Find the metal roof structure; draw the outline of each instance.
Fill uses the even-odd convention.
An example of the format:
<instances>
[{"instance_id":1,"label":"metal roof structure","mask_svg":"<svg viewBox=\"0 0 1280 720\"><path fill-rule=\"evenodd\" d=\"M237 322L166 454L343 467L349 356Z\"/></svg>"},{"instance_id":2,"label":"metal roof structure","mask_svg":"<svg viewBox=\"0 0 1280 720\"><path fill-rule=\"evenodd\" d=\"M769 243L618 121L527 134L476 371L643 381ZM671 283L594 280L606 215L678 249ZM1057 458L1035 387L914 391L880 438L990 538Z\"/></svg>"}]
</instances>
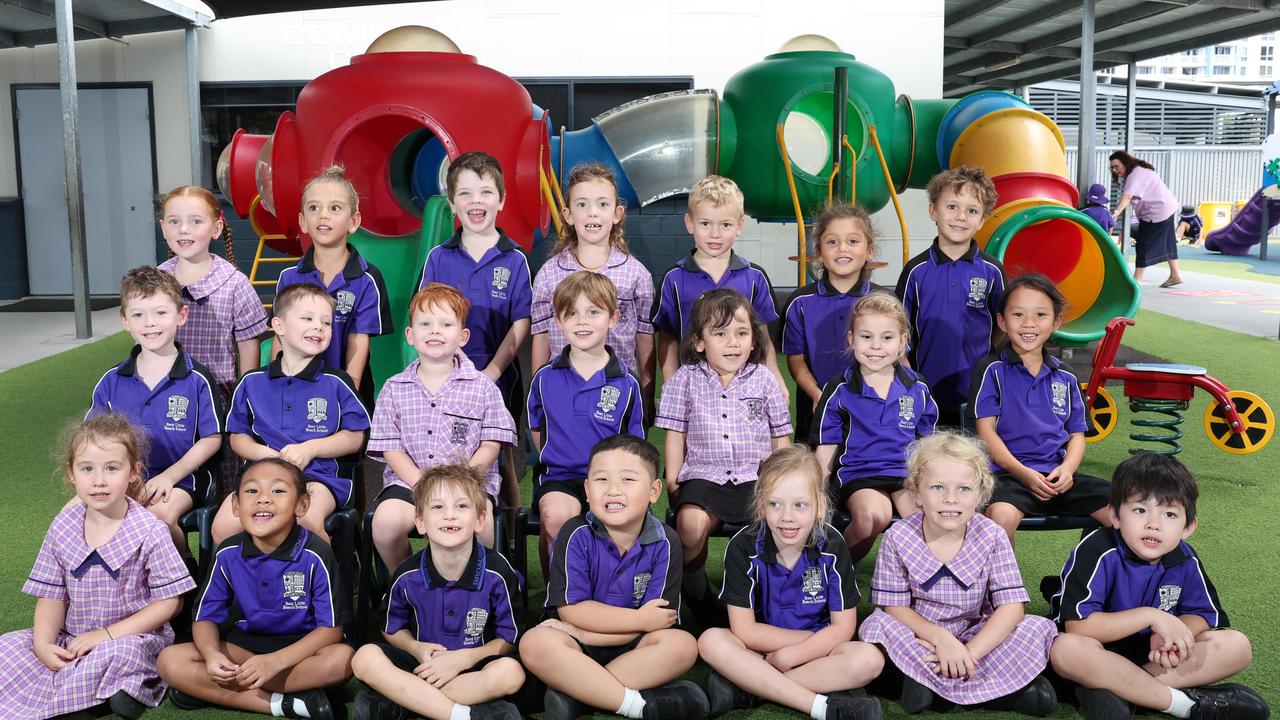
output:
<instances>
[{"instance_id":1,"label":"metal roof structure","mask_svg":"<svg viewBox=\"0 0 1280 720\"><path fill-rule=\"evenodd\" d=\"M944 96L955 98L983 88L1004 89L1022 87L1044 81L1079 77L1085 3L1080 0L946 0L944 26ZM1094 69L1122 65L1280 30L1280 0L1096 0L1093 46Z\"/></svg>"},{"instance_id":2,"label":"metal roof structure","mask_svg":"<svg viewBox=\"0 0 1280 720\"><path fill-rule=\"evenodd\" d=\"M72 15L72 22L76 40L100 38L118 38L130 35L196 27L208 27L213 17L176 0L76 0ZM55 17L55 3L49 0L0 0L0 48L37 46L56 42Z\"/></svg>"}]
</instances>

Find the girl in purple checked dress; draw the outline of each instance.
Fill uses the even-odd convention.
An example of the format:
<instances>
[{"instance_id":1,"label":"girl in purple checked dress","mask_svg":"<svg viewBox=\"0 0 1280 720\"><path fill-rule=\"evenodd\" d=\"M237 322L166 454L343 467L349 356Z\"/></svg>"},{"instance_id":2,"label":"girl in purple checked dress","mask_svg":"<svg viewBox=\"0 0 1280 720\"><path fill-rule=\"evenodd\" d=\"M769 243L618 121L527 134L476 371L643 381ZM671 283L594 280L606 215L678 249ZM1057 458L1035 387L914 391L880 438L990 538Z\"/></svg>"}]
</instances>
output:
<instances>
[{"instance_id":1,"label":"girl in purple checked dress","mask_svg":"<svg viewBox=\"0 0 1280 720\"><path fill-rule=\"evenodd\" d=\"M180 608L180 596L195 587L162 521L132 499L142 490L142 458L146 457L145 437L117 413L87 419L73 432L67 445L65 472L80 502L65 508L52 522L23 591L37 598L33 628L0 636L0 716L8 720L37 720L75 712L106 703L120 717L135 718L161 701L165 689L156 670L156 655L174 640L168 621Z\"/></svg>"},{"instance_id":2,"label":"girl in purple checked dress","mask_svg":"<svg viewBox=\"0 0 1280 720\"><path fill-rule=\"evenodd\" d=\"M901 706L910 715L932 707L939 697L953 703L1044 716L1056 708L1056 693L1043 673L1057 629L1047 618L1024 615L1023 605L1029 600L1008 539L1001 527L976 511L990 496L994 484L987 456L976 439L943 431L914 442L911 449L906 484L920 510L884 532L871 584L871 602L881 606L860 626L860 639L878 644L904 676Z\"/></svg>"}]
</instances>

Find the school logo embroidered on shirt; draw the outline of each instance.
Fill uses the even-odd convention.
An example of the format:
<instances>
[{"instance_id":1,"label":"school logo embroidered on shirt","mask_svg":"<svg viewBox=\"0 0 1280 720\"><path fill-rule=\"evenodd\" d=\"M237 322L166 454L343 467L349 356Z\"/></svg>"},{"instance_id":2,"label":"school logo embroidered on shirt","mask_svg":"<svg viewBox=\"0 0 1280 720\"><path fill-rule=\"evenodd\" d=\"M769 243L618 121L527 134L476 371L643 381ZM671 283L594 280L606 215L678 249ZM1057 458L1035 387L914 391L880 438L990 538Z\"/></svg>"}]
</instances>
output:
<instances>
[{"instance_id":1,"label":"school logo embroidered on shirt","mask_svg":"<svg viewBox=\"0 0 1280 720\"><path fill-rule=\"evenodd\" d=\"M488 611L482 608L470 608L466 614L464 634L465 636L464 645L469 647L480 644L489 615Z\"/></svg>"},{"instance_id":2,"label":"school logo embroidered on shirt","mask_svg":"<svg viewBox=\"0 0 1280 720\"><path fill-rule=\"evenodd\" d=\"M1162 611L1171 611L1177 607L1180 598L1182 587L1175 585L1165 585L1158 588L1159 602L1159 609Z\"/></svg>"},{"instance_id":3,"label":"school logo embroidered on shirt","mask_svg":"<svg viewBox=\"0 0 1280 720\"><path fill-rule=\"evenodd\" d=\"M458 445L465 445L468 439L469 431L467 423L462 420L454 420L451 429L451 435L450 439L453 444Z\"/></svg>"},{"instance_id":4,"label":"school logo embroidered on shirt","mask_svg":"<svg viewBox=\"0 0 1280 720\"><path fill-rule=\"evenodd\" d=\"M282 574L282 579L284 591L283 594L290 602L295 603L305 595L305 574L299 571L289 571Z\"/></svg>"},{"instance_id":5,"label":"school logo embroidered on shirt","mask_svg":"<svg viewBox=\"0 0 1280 720\"><path fill-rule=\"evenodd\" d=\"M898 398L899 410L899 424L900 428L913 428L915 424L915 415L914 408L915 398L909 395L905 395Z\"/></svg>"},{"instance_id":6,"label":"school logo embroidered on shirt","mask_svg":"<svg viewBox=\"0 0 1280 720\"><path fill-rule=\"evenodd\" d=\"M651 577L651 573L646 572L637 574L633 577L633 607L638 608L640 607L647 591Z\"/></svg>"},{"instance_id":7,"label":"school logo embroidered on shirt","mask_svg":"<svg viewBox=\"0 0 1280 720\"><path fill-rule=\"evenodd\" d=\"M327 419L327 398L312 398L307 401L307 419L315 423L320 423Z\"/></svg>"},{"instance_id":8,"label":"school logo embroidered on shirt","mask_svg":"<svg viewBox=\"0 0 1280 720\"><path fill-rule=\"evenodd\" d=\"M181 395L170 395L167 401L168 411L167 409L166 417L176 422L186 418L190 400L186 397Z\"/></svg>"},{"instance_id":9,"label":"school logo embroidered on shirt","mask_svg":"<svg viewBox=\"0 0 1280 720\"><path fill-rule=\"evenodd\" d=\"M1051 384L1051 399L1052 409L1055 414L1062 416L1067 415L1067 394L1068 388L1065 382L1056 381Z\"/></svg>"},{"instance_id":10,"label":"school logo embroidered on shirt","mask_svg":"<svg viewBox=\"0 0 1280 720\"><path fill-rule=\"evenodd\" d=\"M498 290L503 290L507 288L510 279L511 273L510 269L503 267L495 267L493 271L492 286Z\"/></svg>"},{"instance_id":11,"label":"school logo embroidered on shirt","mask_svg":"<svg viewBox=\"0 0 1280 720\"><path fill-rule=\"evenodd\" d=\"M596 417L603 420L614 420L612 412L616 409L621 394L619 389L613 386L607 385L601 388L599 398L597 405L598 410Z\"/></svg>"},{"instance_id":12,"label":"school logo embroidered on shirt","mask_svg":"<svg viewBox=\"0 0 1280 720\"><path fill-rule=\"evenodd\" d=\"M979 278L971 278L969 282L969 289L967 301L968 306L978 308L982 307L985 303L988 287L988 283L987 279L978 277Z\"/></svg>"},{"instance_id":13,"label":"school logo embroidered on shirt","mask_svg":"<svg viewBox=\"0 0 1280 720\"><path fill-rule=\"evenodd\" d=\"M807 568L802 578L802 592L803 590L802 604L812 604L826 602L823 593L824 588L820 570L817 566L812 566Z\"/></svg>"},{"instance_id":14,"label":"school logo embroidered on shirt","mask_svg":"<svg viewBox=\"0 0 1280 720\"><path fill-rule=\"evenodd\" d=\"M336 305L335 312L339 314L346 314L350 312L354 306L355 299L355 294L347 290L339 290L335 295Z\"/></svg>"},{"instance_id":15,"label":"school logo embroidered on shirt","mask_svg":"<svg viewBox=\"0 0 1280 720\"><path fill-rule=\"evenodd\" d=\"M754 425L760 424L764 419L764 403L763 399L757 398L747 398L743 400L745 417L747 423Z\"/></svg>"}]
</instances>

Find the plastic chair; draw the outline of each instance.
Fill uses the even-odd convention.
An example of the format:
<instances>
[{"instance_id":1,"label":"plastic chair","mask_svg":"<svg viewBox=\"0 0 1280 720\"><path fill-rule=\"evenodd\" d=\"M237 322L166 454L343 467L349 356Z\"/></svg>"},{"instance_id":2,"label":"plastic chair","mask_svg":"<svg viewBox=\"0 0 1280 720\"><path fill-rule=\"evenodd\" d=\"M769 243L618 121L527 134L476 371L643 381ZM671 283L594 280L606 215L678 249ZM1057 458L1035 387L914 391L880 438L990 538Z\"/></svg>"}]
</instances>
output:
<instances>
[{"instance_id":1,"label":"plastic chair","mask_svg":"<svg viewBox=\"0 0 1280 720\"><path fill-rule=\"evenodd\" d=\"M178 525L186 533L198 533L198 569L199 577L195 579L198 585L207 575L212 563L213 552L212 523L220 504L219 479L213 468L217 467L221 457L220 452L196 473L206 475L208 481L204 483L204 492L202 496L194 499L194 507L179 518Z\"/></svg>"}]
</instances>

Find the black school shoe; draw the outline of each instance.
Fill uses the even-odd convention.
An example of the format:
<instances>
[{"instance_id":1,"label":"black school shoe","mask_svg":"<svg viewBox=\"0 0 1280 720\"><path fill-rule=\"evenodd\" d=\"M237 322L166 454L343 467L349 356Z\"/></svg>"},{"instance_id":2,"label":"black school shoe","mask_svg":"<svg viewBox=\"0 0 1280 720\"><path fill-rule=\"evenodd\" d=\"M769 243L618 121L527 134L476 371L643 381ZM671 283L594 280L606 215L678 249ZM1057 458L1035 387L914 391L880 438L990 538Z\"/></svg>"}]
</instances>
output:
<instances>
[{"instance_id":1,"label":"black school shoe","mask_svg":"<svg viewBox=\"0 0 1280 720\"><path fill-rule=\"evenodd\" d=\"M128 720L134 720L142 715L148 707L128 693L123 690L118 691L109 698L108 704L112 712L119 716Z\"/></svg>"},{"instance_id":2,"label":"black school shoe","mask_svg":"<svg viewBox=\"0 0 1280 720\"><path fill-rule=\"evenodd\" d=\"M932 707L936 699L935 693L929 688L904 673L901 698L900 702L903 710L907 714L912 715L917 714Z\"/></svg>"},{"instance_id":3,"label":"black school shoe","mask_svg":"<svg viewBox=\"0 0 1280 720\"><path fill-rule=\"evenodd\" d=\"M1088 720L1126 720L1134 714L1134 706L1106 689L1077 687L1075 694L1078 701L1081 714Z\"/></svg>"},{"instance_id":4,"label":"black school shoe","mask_svg":"<svg viewBox=\"0 0 1280 720\"><path fill-rule=\"evenodd\" d=\"M1253 689L1237 684L1222 684L1189 688L1182 690L1195 702L1189 717L1194 720L1266 720L1269 716L1269 706Z\"/></svg>"},{"instance_id":5,"label":"black school shoe","mask_svg":"<svg viewBox=\"0 0 1280 720\"><path fill-rule=\"evenodd\" d=\"M174 687L170 686L167 691L167 697L171 705L180 710L188 711L204 709L210 707L210 703L181 691Z\"/></svg>"},{"instance_id":6,"label":"black school shoe","mask_svg":"<svg viewBox=\"0 0 1280 720\"><path fill-rule=\"evenodd\" d=\"M282 709L285 718L299 718L308 717L312 720L334 720L333 710L326 694L323 690L318 689L294 693L283 694ZM300 701L307 707L308 716L299 715L294 712L294 701Z\"/></svg>"},{"instance_id":7,"label":"black school shoe","mask_svg":"<svg viewBox=\"0 0 1280 720\"><path fill-rule=\"evenodd\" d=\"M586 714L590 711L587 706L569 695L547 687L544 696L544 711L546 720L572 720Z\"/></svg>"},{"instance_id":8,"label":"black school shoe","mask_svg":"<svg viewBox=\"0 0 1280 720\"><path fill-rule=\"evenodd\" d=\"M707 696L702 689L691 681L683 680L664 686L640 692L645 702L642 716L644 720L698 720L707 716L710 707Z\"/></svg>"},{"instance_id":9,"label":"black school shoe","mask_svg":"<svg viewBox=\"0 0 1280 720\"><path fill-rule=\"evenodd\" d=\"M1057 707L1057 697L1056 692L1046 675L1039 675L1026 686L1008 695L983 703L983 707L998 710L1011 712L1040 717L1050 715Z\"/></svg>"},{"instance_id":10,"label":"black school shoe","mask_svg":"<svg viewBox=\"0 0 1280 720\"><path fill-rule=\"evenodd\" d=\"M878 699L869 697L864 694L860 696L850 695L848 690L838 693L828 694L826 720L883 720L883 710Z\"/></svg>"},{"instance_id":11,"label":"black school shoe","mask_svg":"<svg viewBox=\"0 0 1280 720\"><path fill-rule=\"evenodd\" d=\"M521 720L521 714L514 704L506 701L491 701L470 706L470 715L472 720Z\"/></svg>"},{"instance_id":12,"label":"black school shoe","mask_svg":"<svg viewBox=\"0 0 1280 720\"><path fill-rule=\"evenodd\" d=\"M751 707L759 702L759 698L737 686L715 670L711 670L708 677L706 694L709 704L709 717L714 718L736 709Z\"/></svg>"},{"instance_id":13,"label":"black school shoe","mask_svg":"<svg viewBox=\"0 0 1280 720\"><path fill-rule=\"evenodd\" d=\"M353 705L351 720L405 720L407 713L403 708L376 691L371 689L363 689L357 693Z\"/></svg>"}]
</instances>

